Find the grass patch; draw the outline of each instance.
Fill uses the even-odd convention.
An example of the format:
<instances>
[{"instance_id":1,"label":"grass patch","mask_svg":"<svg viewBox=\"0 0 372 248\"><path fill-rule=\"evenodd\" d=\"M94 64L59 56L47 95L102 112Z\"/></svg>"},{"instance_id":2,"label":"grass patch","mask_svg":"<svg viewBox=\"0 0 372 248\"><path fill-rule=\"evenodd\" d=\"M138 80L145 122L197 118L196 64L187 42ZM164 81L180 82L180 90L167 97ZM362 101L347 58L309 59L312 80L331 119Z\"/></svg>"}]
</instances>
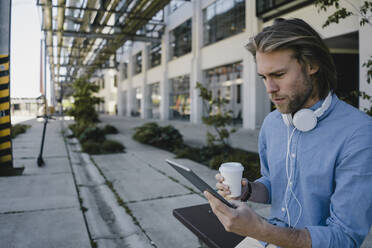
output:
<instances>
[{"instance_id":1,"label":"grass patch","mask_svg":"<svg viewBox=\"0 0 372 248\"><path fill-rule=\"evenodd\" d=\"M108 124L104 126L103 131L105 134L117 134L119 133L116 127L115 127L111 125Z\"/></svg>"},{"instance_id":2,"label":"grass patch","mask_svg":"<svg viewBox=\"0 0 372 248\"><path fill-rule=\"evenodd\" d=\"M16 124L11 126L11 139L17 138L16 137L20 134L24 133L32 126L30 125L20 124Z\"/></svg>"},{"instance_id":3,"label":"grass patch","mask_svg":"<svg viewBox=\"0 0 372 248\"><path fill-rule=\"evenodd\" d=\"M125 147L119 142L112 140L105 140L102 145L101 149L103 153L119 153L124 152Z\"/></svg>"},{"instance_id":4,"label":"grass patch","mask_svg":"<svg viewBox=\"0 0 372 248\"><path fill-rule=\"evenodd\" d=\"M166 126L160 126L154 122L150 122L135 128L135 132L133 136L133 139L141 143L148 144L172 152L179 148L183 147L183 138L179 131L170 125Z\"/></svg>"},{"instance_id":5,"label":"grass patch","mask_svg":"<svg viewBox=\"0 0 372 248\"><path fill-rule=\"evenodd\" d=\"M120 153L125 152L125 146L120 143L120 142L112 140L107 140L105 136L107 133L111 133L115 132L113 126L107 125L102 129L97 126L80 126L76 124L70 124L69 127L73 133L70 138L73 137L77 137L80 142L83 152L94 155L97 154L101 154Z\"/></svg>"}]
</instances>

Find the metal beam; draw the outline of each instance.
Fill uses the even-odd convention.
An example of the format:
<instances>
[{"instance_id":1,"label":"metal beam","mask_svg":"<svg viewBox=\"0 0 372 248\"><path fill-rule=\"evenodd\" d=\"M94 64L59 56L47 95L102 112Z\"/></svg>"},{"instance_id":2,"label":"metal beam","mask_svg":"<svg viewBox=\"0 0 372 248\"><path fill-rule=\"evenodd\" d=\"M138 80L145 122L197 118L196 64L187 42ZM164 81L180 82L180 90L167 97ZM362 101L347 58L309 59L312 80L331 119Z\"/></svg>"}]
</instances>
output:
<instances>
[{"instance_id":1,"label":"metal beam","mask_svg":"<svg viewBox=\"0 0 372 248\"><path fill-rule=\"evenodd\" d=\"M61 67L70 67L81 68L90 67L109 68L117 68L117 66L107 66L103 63L101 64L96 64L82 65L78 65L64 64L60 64Z\"/></svg>"},{"instance_id":2,"label":"metal beam","mask_svg":"<svg viewBox=\"0 0 372 248\"><path fill-rule=\"evenodd\" d=\"M51 5L52 8L60 8L65 7L66 9L77 10L93 12L104 12L116 14L120 14L122 12L118 11L101 8L93 8L85 7L67 6L60 5L56 4L58 5ZM37 6L45 7L44 6L46 5L39 2L38 1ZM126 13L128 13L127 11Z\"/></svg>"},{"instance_id":3,"label":"metal beam","mask_svg":"<svg viewBox=\"0 0 372 248\"><path fill-rule=\"evenodd\" d=\"M150 37L133 34L120 32L121 33L112 34L98 33L88 32L70 31L66 30L62 32L62 36L67 37L74 37L90 39L95 39L99 38L108 40L112 40L118 38L118 37L127 36L127 40L137 41L152 42L161 42L161 38ZM59 31L55 29L51 30L43 29L43 31L51 31L53 35L57 35L60 31Z\"/></svg>"}]
</instances>

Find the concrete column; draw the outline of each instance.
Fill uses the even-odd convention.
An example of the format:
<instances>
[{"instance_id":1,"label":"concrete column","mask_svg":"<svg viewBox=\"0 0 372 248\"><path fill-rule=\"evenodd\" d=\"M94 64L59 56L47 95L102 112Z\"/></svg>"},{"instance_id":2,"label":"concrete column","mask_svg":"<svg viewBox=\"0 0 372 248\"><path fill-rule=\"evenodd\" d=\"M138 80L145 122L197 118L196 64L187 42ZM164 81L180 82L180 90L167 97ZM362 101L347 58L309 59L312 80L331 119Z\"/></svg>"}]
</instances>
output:
<instances>
[{"instance_id":1,"label":"concrete column","mask_svg":"<svg viewBox=\"0 0 372 248\"><path fill-rule=\"evenodd\" d=\"M10 104L10 56L10 36L11 7L11 0L2 0L0 3L0 78L2 85L2 103L0 107L0 119L2 126L0 129L1 144L0 153L1 151L0 160L0 176L22 175L24 167L20 168L13 168L12 143L10 135L11 133L10 127L11 125L10 121L11 117Z\"/></svg>"},{"instance_id":2,"label":"concrete column","mask_svg":"<svg viewBox=\"0 0 372 248\"><path fill-rule=\"evenodd\" d=\"M367 68L361 66L367 61L372 58L372 46L371 48L372 40L372 25L366 24L365 25L365 26L359 28L359 57L360 71L360 75L359 90L364 92L370 96L372 96L372 83L371 81L368 85L367 78ZM361 110L370 109L372 105L370 101L366 100L363 100L360 96L359 103L359 107Z\"/></svg>"},{"instance_id":3,"label":"concrete column","mask_svg":"<svg viewBox=\"0 0 372 248\"><path fill-rule=\"evenodd\" d=\"M168 77L168 69L169 47L169 30L167 26L166 26L164 34L162 38L161 45L162 54L161 55L161 65L162 77L160 83L160 93L161 97L160 106L160 119L163 120L168 120L169 118L169 93L170 87ZM169 4L165 9L165 15L164 19L166 24L168 23L169 8Z\"/></svg>"},{"instance_id":4,"label":"concrete column","mask_svg":"<svg viewBox=\"0 0 372 248\"><path fill-rule=\"evenodd\" d=\"M254 61L253 57L246 49L242 48L244 54L243 57L243 82L242 89L243 95L242 99L243 119L243 128L250 129L254 129L258 128L261 124L264 118L270 111L270 102L266 93L265 88L261 79L257 76L256 65ZM255 1L246 1L246 31L247 37L250 37L258 33L259 28L260 24L256 16L255 9L256 11Z\"/></svg>"},{"instance_id":5,"label":"concrete column","mask_svg":"<svg viewBox=\"0 0 372 248\"><path fill-rule=\"evenodd\" d=\"M147 81L147 73L149 66L149 48L148 44L144 43L144 48L142 51L142 65L143 81L141 87L142 96L141 105L141 117L142 119L146 119L150 118L150 114L151 108L148 93L149 95L149 91Z\"/></svg>"},{"instance_id":6,"label":"concrete column","mask_svg":"<svg viewBox=\"0 0 372 248\"><path fill-rule=\"evenodd\" d=\"M118 116L123 116L125 105L123 102L123 97L124 99L123 92L123 83L124 79L123 77L125 68L124 63L120 63L119 66L118 71L119 69L119 74L117 80L117 100Z\"/></svg>"},{"instance_id":7,"label":"concrete column","mask_svg":"<svg viewBox=\"0 0 372 248\"><path fill-rule=\"evenodd\" d=\"M132 82L134 71L134 64L133 57L132 46L129 50L128 48L128 83L126 89L127 98L126 96L127 103L126 104L127 109L126 113L129 118L131 115L131 113L134 107L135 95L134 89L132 87Z\"/></svg>"},{"instance_id":8,"label":"concrete column","mask_svg":"<svg viewBox=\"0 0 372 248\"><path fill-rule=\"evenodd\" d=\"M191 114L190 119L191 123L197 124L201 123L202 115L202 100L199 96L199 90L195 89L197 82L203 83L202 77L201 64L201 51L203 39L203 30L202 11L201 4L202 0L196 0L192 2L193 6L192 27L192 52L193 56L191 61L190 86L191 110Z\"/></svg>"}]
</instances>

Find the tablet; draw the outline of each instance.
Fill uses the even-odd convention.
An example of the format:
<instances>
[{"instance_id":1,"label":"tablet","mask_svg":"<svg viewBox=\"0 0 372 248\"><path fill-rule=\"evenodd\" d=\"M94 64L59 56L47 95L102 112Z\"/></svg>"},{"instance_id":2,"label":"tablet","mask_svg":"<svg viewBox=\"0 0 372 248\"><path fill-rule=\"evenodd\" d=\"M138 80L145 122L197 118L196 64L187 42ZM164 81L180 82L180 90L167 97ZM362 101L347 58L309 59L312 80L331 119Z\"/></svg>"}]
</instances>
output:
<instances>
[{"instance_id":1,"label":"tablet","mask_svg":"<svg viewBox=\"0 0 372 248\"><path fill-rule=\"evenodd\" d=\"M206 190L217 198L225 204L231 208L235 208L237 207L233 205L224 198L204 181L199 177L190 169L175 162L174 161L166 160L166 162L170 165L178 172L189 181L202 192Z\"/></svg>"}]
</instances>

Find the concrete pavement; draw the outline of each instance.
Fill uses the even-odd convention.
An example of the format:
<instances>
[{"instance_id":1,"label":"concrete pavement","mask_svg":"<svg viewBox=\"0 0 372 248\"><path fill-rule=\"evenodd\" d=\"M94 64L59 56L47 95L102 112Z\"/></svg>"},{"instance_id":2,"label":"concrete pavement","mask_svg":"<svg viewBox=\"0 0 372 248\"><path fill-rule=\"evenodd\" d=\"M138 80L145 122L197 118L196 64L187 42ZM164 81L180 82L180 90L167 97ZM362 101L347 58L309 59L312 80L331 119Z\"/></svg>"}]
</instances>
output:
<instances>
[{"instance_id":1,"label":"concrete pavement","mask_svg":"<svg viewBox=\"0 0 372 248\"><path fill-rule=\"evenodd\" d=\"M14 167L25 167L23 175L14 177L0 177L0 247L27 247L31 248L50 247L91 247L89 235L79 201L79 197L77 193L72 172L61 131L60 122L56 121L49 123L47 130L47 137L45 145L44 158L46 166L41 168L37 167L36 160L39 153L43 124L33 120L24 123L32 125L30 129L13 140Z\"/></svg>"},{"instance_id":2,"label":"concrete pavement","mask_svg":"<svg viewBox=\"0 0 372 248\"><path fill-rule=\"evenodd\" d=\"M62 132L69 122L57 120L48 123L44 154L45 166L40 168L36 166L36 159L39 152L42 129L42 123L34 120L25 122L33 126L26 133L19 136L13 141L14 164L18 167L24 166L25 170L22 176L0 178L0 247L128 247L142 248L157 247L198 248L200 244L194 235L172 216L173 209L207 202L192 185L165 163L165 159L175 157L171 153L138 143L131 139L133 132L132 127L141 125L144 121L137 118L127 118L107 116L101 116L102 122L115 125L121 132L116 135L110 135L109 138L121 141L126 147L126 153L90 156L80 152L80 146L76 139L63 139ZM182 132L187 142L199 145L203 145L205 127L179 122L163 122L159 124L172 124ZM215 184L214 176L217 172L187 159L177 159L181 163L187 165L211 185ZM257 133L240 130L233 140L231 144L247 143L246 149L256 143ZM257 212L265 217L269 214L269 205L249 203ZM369 235L362 248L372 247L372 235Z\"/></svg>"}]
</instances>

